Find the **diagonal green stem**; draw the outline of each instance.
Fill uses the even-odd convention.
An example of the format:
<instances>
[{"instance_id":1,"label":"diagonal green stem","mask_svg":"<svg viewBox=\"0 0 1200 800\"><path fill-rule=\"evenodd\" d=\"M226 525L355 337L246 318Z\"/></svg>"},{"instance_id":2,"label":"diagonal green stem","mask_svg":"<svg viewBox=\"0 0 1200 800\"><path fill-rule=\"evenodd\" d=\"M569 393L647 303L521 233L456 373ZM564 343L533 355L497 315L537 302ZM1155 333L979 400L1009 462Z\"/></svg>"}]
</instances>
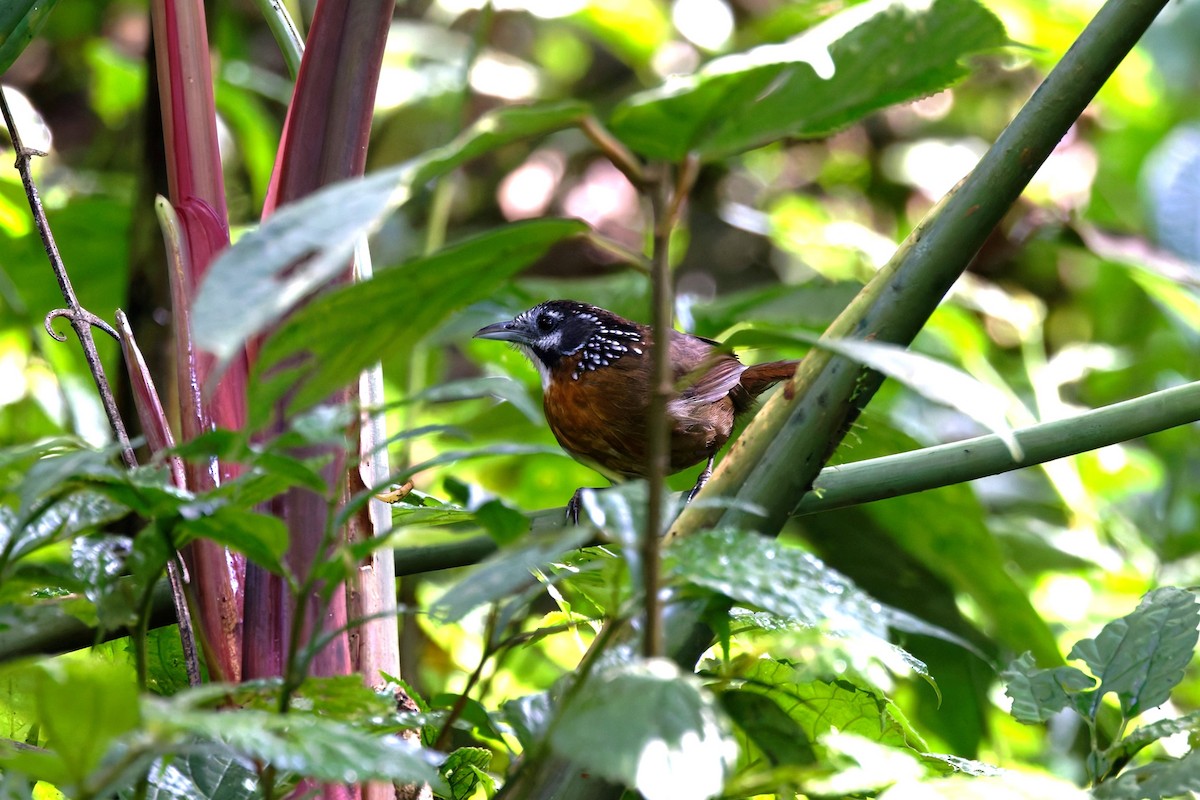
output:
<instances>
[{"instance_id":1,"label":"diagonal green stem","mask_svg":"<svg viewBox=\"0 0 1200 800\"><path fill-rule=\"evenodd\" d=\"M872 339L901 344L911 341L992 230L1105 81L1163 7L1166 0L1109 0L972 172L910 235L888 265L870 282L825 333L828 337ZM686 509L671 532L676 536L714 525L757 529L770 534L777 533L842 436L883 380L880 375L823 351L814 351L803 361L792 384L774 396L757 415L709 483L707 493L739 500L724 512L693 505ZM765 520L743 510L755 506L766 510Z\"/></svg>"}]
</instances>

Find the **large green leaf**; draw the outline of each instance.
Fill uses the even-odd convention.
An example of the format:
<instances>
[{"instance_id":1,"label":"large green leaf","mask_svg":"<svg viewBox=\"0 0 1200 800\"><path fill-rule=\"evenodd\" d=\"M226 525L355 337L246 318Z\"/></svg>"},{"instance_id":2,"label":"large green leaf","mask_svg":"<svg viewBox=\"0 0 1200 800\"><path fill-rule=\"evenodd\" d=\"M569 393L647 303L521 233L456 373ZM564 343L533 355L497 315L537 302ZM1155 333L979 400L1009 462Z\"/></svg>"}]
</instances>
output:
<instances>
[{"instance_id":1,"label":"large green leaf","mask_svg":"<svg viewBox=\"0 0 1200 800\"><path fill-rule=\"evenodd\" d=\"M666 660L653 660L605 669L592 675L568 701L550 734L551 748L597 776L632 787L649 800L702 800L719 794L736 758L736 744L727 731L716 703L693 676L682 674L676 665Z\"/></svg>"},{"instance_id":2,"label":"large green leaf","mask_svg":"<svg viewBox=\"0 0 1200 800\"><path fill-rule=\"evenodd\" d=\"M250 709L234 711L202 711L181 709L178 704L154 705L145 711L159 729L184 738L193 736L222 745L236 755L269 764L280 770L323 781L348 784L368 780L382 780L443 786L434 765L442 760L439 754L419 748L394 735L383 735L341 722L309 714L281 714Z\"/></svg>"},{"instance_id":3,"label":"large green leaf","mask_svg":"<svg viewBox=\"0 0 1200 800\"><path fill-rule=\"evenodd\" d=\"M1002 25L991 12L972 0L876 0L849 8L786 43L765 45L712 61L698 73L628 99L613 112L609 127L631 148L649 158L678 161L693 152L710 161L786 137L826 135L881 108L937 92L967 74L962 62L966 56L1000 47L1007 42Z\"/></svg>"},{"instance_id":4,"label":"large green leaf","mask_svg":"<svg viewBox=\"0 0 1200 800\"><path fill-rule=\"evenodd\" d=\"M877 694L844 681L796 681L797 670L789 664L768 659L758 659L739 676L744 680L743 691L762 694L775 701L786 714L799 725L809 741L816 741L832 730L858 735L889 746L912 749L922 752L927 749L919 736L889 700Z\"/></svg>"},{"instance_id":5,"label":"large green leaf","mask_svg":"<svg viewBox=\"0 0 1200 800\"><path fill-rule=\"evenodd\" d=\"M527 108L508 108L486 115L452 142L401 165L361 178L339 182L279 209L259 228L244 235L212 264L197 298L191 315L196 346L215 354L223 364L233 357L247 340L262 332L307 297L346 268L357 240L378 228L389 214L409 201L426 183L467 161L510 142L571 126L584 116L587 107L575 103Z\"/></svg>"},{"instance_id":6,"label":"large green leaf","mask_svg":"<svg viewBox=\"0 0 1200 800\"><path fill-rule=\"evenodd\" d=\"M59 660L36 665L37 676L34 692L38 720L49 748L60 758L73 784L81 787L99 765L116 738L134 729L141 721L136 686L127 668L97 660Z\"/></svg>"},{"instance_id":7,"label":"large green leaf","mask_svg":"<svg viewBox=\"0 0 1200 800\"><path fill-rule=\"evenodd\" d=\"M1067 658L1083 660L1100 682L1091 701L1093 716L1103 696L1110 692L1116 693L1125 717L1132 717L1166 702L1172 689L1182 680L1184 671L1191 659L1199 636L1197 626L1200 621L1200 606L1191 592L1175 587L1163 587L1148 593L1132 613L1105 626L1096 638L1078 641Z\"/></svg>"},{"instance_id":8,"label":"large green leaf","mask_svg":"<svg viewBox=\"0 0 1200 800\"><path fill-rule=\"evenodd\" d=\"M805 551L788 547L753 532L707 530L672 542L666 553L669 574L784 618L792 625L819 628L839 635L872 637L887 642L889 627L947 639L968 648L968 644L952 634L900 610L884 605L860 589L850 580ZM916 666L921 663L910 656L911 663Z\"/></svg>"},{"instance_id":9,"label":"large green leaf","mask_svg":"<svg viewBox=\"0 0 1200 800\"><path fill-rule=\"evenodd\" d=\"M4 73L37 34L55 6L58 0L5 0L0 5L0 74Z\"/></svg>"},{"instance_id":10,"label":"large green leaf","mask_svg":"<svg viewBox=\"0 0 1200 800\"><path fill-rule=\"evenodd\" d=\"M378 271L372 279L340 288L317 299L289 317L261 349L251 387L251 420L262 424L276 402L299 383L289 400L291 411L301 410L356 379L358 374L390 352L406 352L453 311L489 297L515 274L564 237L584 232L587 225L577 220L546 219L515 224L469 239L393 269Z\"/></svg>"}]
</instances>

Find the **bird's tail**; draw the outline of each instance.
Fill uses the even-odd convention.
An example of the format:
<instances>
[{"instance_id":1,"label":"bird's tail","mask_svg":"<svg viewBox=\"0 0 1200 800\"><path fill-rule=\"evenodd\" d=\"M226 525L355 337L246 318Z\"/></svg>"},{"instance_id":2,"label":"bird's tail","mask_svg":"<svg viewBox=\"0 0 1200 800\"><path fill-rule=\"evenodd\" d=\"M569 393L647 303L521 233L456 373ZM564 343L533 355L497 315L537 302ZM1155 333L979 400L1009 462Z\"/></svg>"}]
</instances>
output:
<instances>
[{"instance_id":1,"label":"bird's tail","mask_svg":"<svg viewBox=\"0 0 1200 800\"><path fill-rule=\"evenodd\" d=\"M752 397L756 397L778 382L791 378L794 374L798 364L799 360L785 360L748 366L740 375L740 383Z\"/></svg>"}]
</instances>

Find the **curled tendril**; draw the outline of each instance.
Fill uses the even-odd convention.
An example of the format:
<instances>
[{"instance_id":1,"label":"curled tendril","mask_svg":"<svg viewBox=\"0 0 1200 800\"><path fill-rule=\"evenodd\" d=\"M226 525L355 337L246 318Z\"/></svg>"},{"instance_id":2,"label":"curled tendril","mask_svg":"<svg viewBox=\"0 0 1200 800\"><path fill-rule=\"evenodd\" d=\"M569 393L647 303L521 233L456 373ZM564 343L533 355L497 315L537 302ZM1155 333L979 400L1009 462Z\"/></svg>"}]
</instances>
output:
<instances>
[{"instance_id":1,"label":"curled tendril","mask_svg":"<svg viewBox=\"0 0 1200 800\"><path fill-rule=\"evenodd\" d=\"M51 337L60 342L65 342L67 338L66 334L61 334L54 330L53 325L55 319L66 318L73 323L81 321L106 333L116 340L120 341L119 335L115 329L105 321L88 311L81 308L76 310L64 308L49 311L44 320L44 328Z\"/></svg>"}]
</instances>

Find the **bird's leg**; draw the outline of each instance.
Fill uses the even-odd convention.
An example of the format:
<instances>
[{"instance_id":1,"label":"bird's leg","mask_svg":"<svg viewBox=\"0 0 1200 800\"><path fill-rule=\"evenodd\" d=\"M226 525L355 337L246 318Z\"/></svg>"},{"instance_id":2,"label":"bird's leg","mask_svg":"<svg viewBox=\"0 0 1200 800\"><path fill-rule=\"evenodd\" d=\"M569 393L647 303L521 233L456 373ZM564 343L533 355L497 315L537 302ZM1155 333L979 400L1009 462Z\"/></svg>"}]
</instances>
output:
<instances>
[{"instance_id":1,"label":"bird's leg","mask_svg":"<svg viewBox=\"0 0 1200 800\"><path fill-rule=\"evenodd\" d=\"M696 496L711 477L712 473L715 455L710 455L704 468L699 475L695 484L687 496L687 502L690 503Z\"/></svg>"},{"instance_id":2,"label":"bird's leg","mask_svg":"<svg viewBox=\"0 0 1200 800\"><path fill-rule=\"evenodd\" d=\"M588 489L596 490L596 487L579 487L573 494L566 507L566 521L570 524L578 526L582 509L582 493Z\"/></svg>"}]
</instances>

